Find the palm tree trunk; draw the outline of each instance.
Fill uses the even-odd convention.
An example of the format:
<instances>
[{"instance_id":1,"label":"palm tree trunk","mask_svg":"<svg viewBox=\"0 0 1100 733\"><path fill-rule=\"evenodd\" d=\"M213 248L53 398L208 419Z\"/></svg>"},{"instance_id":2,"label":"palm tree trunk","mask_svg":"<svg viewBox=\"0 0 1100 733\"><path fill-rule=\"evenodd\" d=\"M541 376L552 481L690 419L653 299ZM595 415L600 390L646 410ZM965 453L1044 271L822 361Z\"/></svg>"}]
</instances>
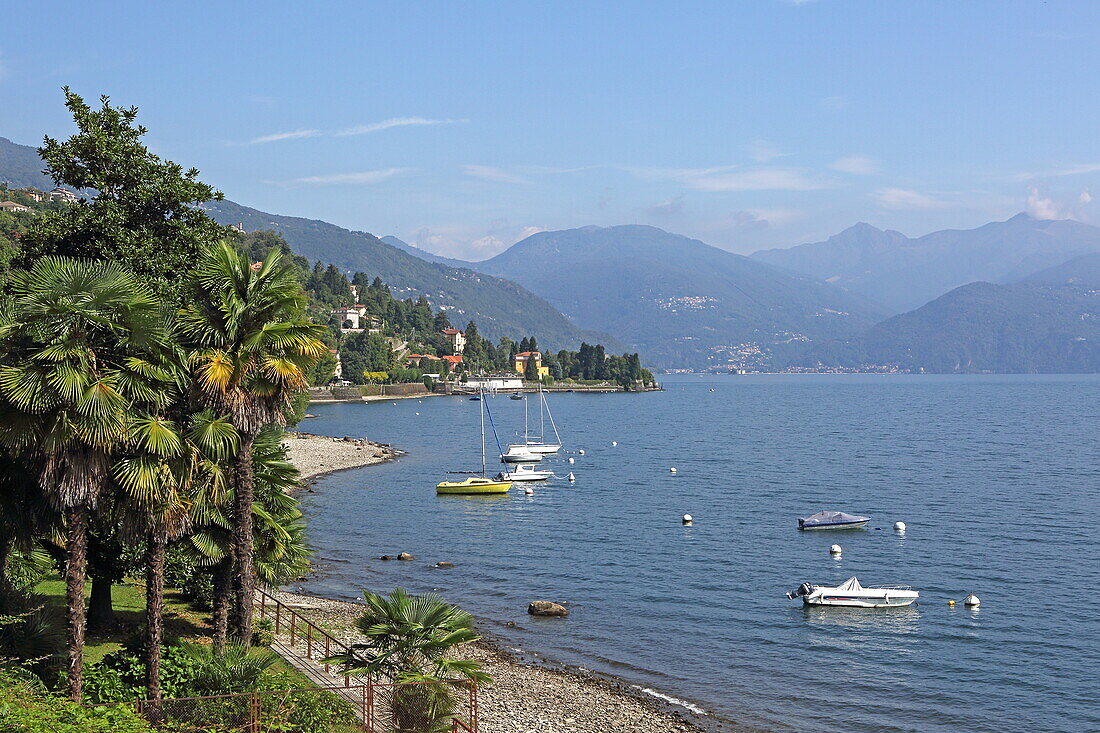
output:
<instances>
[{"instance_id":1,"label":"palm tree trunk","mask_svg":"<svg viewBox=\"0 0 1100 733\"><path fill-rule=\"evenodd\" d=\"M218 656L223 655L226 647L230 606L232 602L232 561L229 556L220 561L214 566L213 575L213 650Z\"/></svg>"},{"instance_id":2,"label":"palm tree trunk","mask_svg":"<svg viewBox=\"0 0 1100 733\"><path fill-rule=\"evenodd\" d=\"M235 635L239 643L246 646L250 645L252 632L252 610L254 599L255 574L253 563L252 507L254 492L253 459L252 452L256 434L242 435L240 448L234 462L235 504L233 536L235 567L234 598L234 619Z\"/></svg>"},{"instance_id":3,"label":"palm tree trunk","mask_svg":"<svg viewBox=\"0 0 1100 733\"><path fill-rule=\"evenodd\" d=\"M114 620L112 600L112 589L113 581L109 576L92 576L92 586L89 600L88 623L89 630L96 631L107 628Z\"/></svg>"},{"instance_id":4,"label":"palm tree trunk","mask_svg":"<svg viewBox=\"0 0 1100 733\"><path fill-rule=\"evenodd\" d=\"M85 573L87 561L88 528L86 507L75 506L66 509L67 533L66 595L68 632L68 687L70 699L80 703L82 692L83 656L86 614L85 609Z\"/></svg>"},{"instance_id":5,"label":"palm tree trunk","mask_svg":"<svg viewBox=\"0 0 1100 733\"><path fill-rule=\"evenodd\" d=\"M164 579L166 539L161 529L155 528L150 531L147 540L146 616L146 683L148 699L159 700L162 696L160 679L164 610Z\"/></svg>"}]
</instances>

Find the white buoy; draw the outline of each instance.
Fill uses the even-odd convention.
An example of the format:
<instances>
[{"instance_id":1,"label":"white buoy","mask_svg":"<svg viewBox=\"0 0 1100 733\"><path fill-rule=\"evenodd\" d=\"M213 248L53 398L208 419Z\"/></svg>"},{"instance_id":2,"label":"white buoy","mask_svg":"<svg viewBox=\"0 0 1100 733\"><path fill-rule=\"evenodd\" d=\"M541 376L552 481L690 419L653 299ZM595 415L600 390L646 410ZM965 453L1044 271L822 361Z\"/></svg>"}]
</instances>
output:
<instances>
[{"instance_id":1,"label":"white buoy","mask_svg":"<svg viewBox=\"0 0 1100 733\"><path fill-rule=\"evenodd\" d=\"M574 464L575 460L573 457L569 457L568 459L568 463L570 464Z\"/></svg>"},{"instance_id":2,"label":"white buoy","mask_svg":"<svg viewBox=\"0 0 1100 733\"><path fill-rule=\"evenodd\" d=\"M421 414L418 412L417 412L414 414L418 416Z\"/></svg>"},{"instance_id":3,"label":"white buoy","mask_svg":"<svg viewBox=\"0 0 1100 733\"><path fill-rule=\"evenodd\" d=\"M584 455L585 453L586 452L582 449L581 449L578 451L579 455Z\"/></svg>"},{"instance_id":4,"label":"white buoy","mask_svg":"<svg viewBox=\"0 0 1100 733\"><path fill-rule=\"evenodd\" d=\"M572 482L576 480L574 475L571 471L568 475L568 479L571 483Z\"/></svg>"},{"instance_id":5,"label":"white buoy","mask_svg":"<svg viewBox=\"0 0 1100 733\"><path fill-rule=\"evenodd\" d=\"M525 494L528 495L533 495L534 492L532 487L526 487L525 490Z\"/></svg>"},{"instance_id":6,"label":"white buoy","mask_svg":"<svg viewBox=\"0 0 1100 733\"><path fill-rule=\"evenodd\" d=\"M687 525L692 524L693 520L692 516L689 514L684 514L682 518L682 524Z\"/></svg>"},{"instance_id":7,"label":"white buoy","mask_svg":"<svg viewBox=\"0 0 1100 733\"><path fill-rule=\"evenodd\" d=\"M395 406L398 404L395 402L391 403Z\"/></svg>"},{"instance_id":8,"label":"white buoy","mask_svg":"<svg viewBox=\"0 0 1100 733\"><path fill-rule=\"evenodd\" d=\"M980 600L975 594L971 593L964 598L964 605L971 607L976 607L980 605Z\"/></svg>"},{"instance_id":9,"label":"white buoy","mask_svg":"<svg viewBox=\"0 0 1100 733\"><path fill-rule=\"evenodd\" d=\"M669 470L670 473L677 473L677 469L674 467L670 467Z\"/></svg>"},{"instance_id":10,"label":"white buoy","mask_svg":"<svg viewBox=\"0 0 1100 733\"><path fill-rule=\"evenodd\" d=\"M898 521L893 524L893 529L899 532L905 532L906 528L905 522Z\"/></svg>"},{"instance_id":11,"label":"white buoy","mask_svg":"<svg viewBox=\"0 0 1100 733\"><path fill-rule=\"evenodd\" d=\"M829 552L834 555L838 555L842 553L842 549L840 545L834 544L829 548Z\"/></svg>"},{"instance_id":12,"label":"white buoy","mask_svg":"<svg viewBox=\"0 0 1100 733\"><path fill-rule=\"evenodd\" d=\"M611 446L612 444L612 448L613 447L617 446L617 442L616 441L612 441Z\"/></svg>"}]
</instances>

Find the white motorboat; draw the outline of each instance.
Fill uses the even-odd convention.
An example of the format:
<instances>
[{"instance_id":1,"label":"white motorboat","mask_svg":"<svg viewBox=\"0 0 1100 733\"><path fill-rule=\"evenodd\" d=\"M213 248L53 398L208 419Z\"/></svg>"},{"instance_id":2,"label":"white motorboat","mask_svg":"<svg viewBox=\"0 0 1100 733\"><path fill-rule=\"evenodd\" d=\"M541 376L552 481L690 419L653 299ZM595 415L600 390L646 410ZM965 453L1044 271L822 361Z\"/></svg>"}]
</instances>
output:
<instances>
[{"instance_id":1,"label":"white motorboat","mask_svg":"<svg viewBox=\"0 0 1100 733\"><path fill-rule=\"evenodd\" d=\"M532 451L525 445L515 444L517 445L509 445L507 451L500 456L503 463L510 464L535 463L542 461L543 455Z\"/></svg>"},{"instance_id":2,"label":"white motorboat","mask_svg":"<svg viewBox=\"0 0 1100 733\"><path fill-rule=\"evenodd\" d=\"M833 587L804 583L795 590L786 594L788 599L802 598L804 605L823 606L838 606L872 608L896 607L907 606L917 600L919 593L910 586L883 586L863 587L854 575L839 586Z\"/></svg>"},{"instance_id":3,"label":"white motorboat","mask_svg":"<svg viewBox=\"0 0 1100 733\"><path fill-rule=\"evenodd\" d=\"M499 480L516 482L519 481L543 481L555 476L552 470L539 470L533 463L521 463L509 467L510 470L499 473L496 478Z\"/></svg>"},{"instance_id":4,"label":"white motorboat","mask_svg":"<svg viewBox=\"0 0 1100 733\"><path fill-rule=\"evenodd\" d=\"M822 511L813 515L798 519L799 529L808 531L813 530L834 530L863 528L871 519L867 517L858 516L836 511Z\"/></svg>"}]
</instances>

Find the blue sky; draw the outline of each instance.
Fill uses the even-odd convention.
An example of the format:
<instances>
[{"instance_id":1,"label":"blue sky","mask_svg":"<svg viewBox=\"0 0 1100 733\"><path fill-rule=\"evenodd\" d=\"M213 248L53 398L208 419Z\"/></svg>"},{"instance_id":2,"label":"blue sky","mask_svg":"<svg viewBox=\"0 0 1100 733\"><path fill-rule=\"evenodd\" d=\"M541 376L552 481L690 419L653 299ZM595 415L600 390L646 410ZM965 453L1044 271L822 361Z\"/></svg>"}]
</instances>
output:
<instances>
[{"instance_id":1,"label":"blue sky","mask_svg":"<svg viewBox=\"0 0 1100 733\"><path fill-rule=\"evenodd\" d=\"M1100 2L843 2L839 0L592 3L404 2L256 3L12 3L0 17L0 135L25 144L72 131L59 92L64 83L90 98L106 92L118 104L137 105L156 153L202 170L202 177L240 203L283 214L321 218L350 228L395 235L432 251L473 259L489 257L530 232L594 224L649 223L737 252L816 241L861 220L914 235L946 227L972 227L1025 210L1044 218L1100 219L1089 191L1100 192Z\"/></svg>"}]
</instances>

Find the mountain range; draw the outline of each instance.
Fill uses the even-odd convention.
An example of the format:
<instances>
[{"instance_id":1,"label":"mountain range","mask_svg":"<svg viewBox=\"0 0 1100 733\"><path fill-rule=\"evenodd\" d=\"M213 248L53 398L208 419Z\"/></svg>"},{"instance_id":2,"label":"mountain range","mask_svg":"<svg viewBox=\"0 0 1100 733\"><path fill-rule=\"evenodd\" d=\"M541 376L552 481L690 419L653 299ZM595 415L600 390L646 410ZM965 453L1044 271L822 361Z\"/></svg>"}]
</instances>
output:
<instances>
[{"instance_id":1,"label":"mountain range","mask_svg":"<svg viewBox=\"0 0 1100 733\"><path fill-rule=\"evenodd\" d=\"M656 364L667 366L720 364L748 344L767 344L807 338L813 340L851 336L877 321L884 311L836 287L807 276L793 273L650 226L630 225L600 228L595 226L534 234L493 258L471 265L483 272L512 279L543 297L582 327L610 331L642 351Z\"/></svg>"},{"instance_id":2,"label":"mountain range","mask_svg":"<svg viewBox=\"0 0 1100 733\"><path fill-rule=\"evenodd\" d=\"M282 234L294 250L308 258L381 277L398 297L426 296L434 306L446 309L457 326L472 318L486 337L537 335L544 347L575 348L580 341L603 342L609 351L640 350L650 365L669 367L736 366L767 369L814 364L860 366L888 364L925 371L1100 371L1099 343L1100 229L1077 221L1038 220L1024 214L969 230L945 230L914 238L860 223L824 241L741 256L657 228L645 226L586 227L534 234L490 259L474 263L434 255L397 239L345 229L323 221L276 215L223 200L205 206L221 224L243 224L247 231L270 229ZM52 188L34 149L0 138L0 184Z\"/></svg>"},{"instance_id":3,"label":"mountain range","mask_svg":"<svg viewBox=\"0 0 1100 733\"><path fill-rule=\"evenodd\" d=\"M426 296L434 308L444 308L455 325L462 327L470 320L475 320L482 335L494 340L504 336L518 338L524 335L536 335L544 346L555 349L576 347L583 341L603 343L610 352L621 352L627 347L609 334L581 330L543 299L514 282L466 269L429 261L386 243L369 233L349 230L323 221L272 214L228 201L204 204L210 216L223 225L242 223L246 231L271 230L281 234L295 252L310 259L334 264L341 269L380 277L398 298Z\"/></svg>"},{"instance_id":4,"label":"mountain range","mask_svg":"<svg viewBox=\"0 0 1100 733\"><path fill-rule=\"evenodd\" d=\"M1100 251L1100 228L1072 220L1039 220L1021 212L1007 221L993 222L971 230L942 230L916 238L910 238L896 231L882 230L865 223L857 224L822 242L756 252L753 259L824 280L880 304L895 314L916 308L961 285L977 281L998 283L1011 282L1043 269L1053 267L1079 255Z\"/></svg>"}]
</instances>

